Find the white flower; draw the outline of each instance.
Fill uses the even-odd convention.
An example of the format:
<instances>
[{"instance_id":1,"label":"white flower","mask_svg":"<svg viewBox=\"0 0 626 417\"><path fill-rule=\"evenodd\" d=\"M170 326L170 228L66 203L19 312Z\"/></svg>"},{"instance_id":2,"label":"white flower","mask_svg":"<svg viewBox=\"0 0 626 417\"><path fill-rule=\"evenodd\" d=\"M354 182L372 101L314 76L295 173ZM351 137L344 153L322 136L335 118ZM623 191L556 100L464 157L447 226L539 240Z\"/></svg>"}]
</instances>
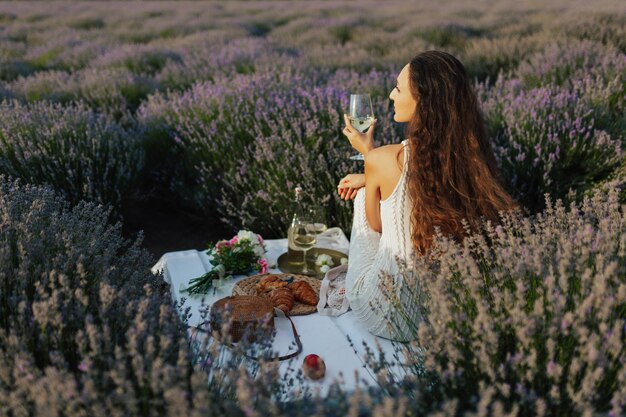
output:
<instances>
[{"instance_id":1,"label":"white flower","mask_svg":"<svg viewBox=\"0 0 626 417\"><path fill-rule=\"evenodd\" d=\"M319 266L325 266L323 265L329 266L333 266L334 262L330 256L325 254L321 254L317 256L315 263L315 264Z\"/></svg>"},{"instance_id":2,"label":"white flower","mask_svg":"<svg viewBox=\"0 0 626 417\"><path fill-rule=\"evenodd\" d=\"M348 258L344 257L343 256L340 260L340 264L343 265L349 264L348 263Z\"/></svg>"},{"instance_id":3,"label":"white flower","mask_svg":"<svg viewBox=\"0 0 626 417\"><path fill-rule=\"evenodd\" d=\"M253 249L254 253L259 257L264 257L266 253L263 247L259 245L255 245Z\"/></svg>"},{"instance_id":4,"label":"white flower","mask_svg":"<svg viewBox=\"0 0 626 417\"><path fill-rule=\"evenodd\" d=\"M262 244L261 243L262 239L257 234L247 230L240 230L237 235L237 241L239 242L248 241L252 246L254 253L259 257L264 257L266 253ZM235 245L234 252L238 252L240 251L238 246Z\"/></svg>"},{"instance_id":5,"label":"white flower","mask_svg":"<svg viewBox=\"0 0 626 417\"><path fill-rule=\"evenodd\" d=\"M257 234L247 230L240 230L237 235L238 241L240 242L246 240L251 242L254 244L258 244Z\"/></svg>"},{"instance_id":6,"label":"white flower","mask_svg":"<svg viewBox=\"0 0 626 417\"><path fill-rule=\"evenodd\" d=\"M325 273L329 270L330 270L330 266L326 265L322 265L319 269L320 269L320 272Z\"/></svg>"}]
</instances>

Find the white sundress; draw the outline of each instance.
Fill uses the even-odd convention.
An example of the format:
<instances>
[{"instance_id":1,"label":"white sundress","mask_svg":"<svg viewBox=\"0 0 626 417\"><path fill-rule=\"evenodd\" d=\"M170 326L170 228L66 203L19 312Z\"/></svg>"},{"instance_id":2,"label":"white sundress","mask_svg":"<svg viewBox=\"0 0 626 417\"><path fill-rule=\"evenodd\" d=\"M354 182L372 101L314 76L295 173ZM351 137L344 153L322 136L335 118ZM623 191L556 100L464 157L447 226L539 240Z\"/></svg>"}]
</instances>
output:
<instances>
[{"instance_id":1,"label":"white sundress","mask_svg":"<svg viewBox=\"0 0 626 417\"><path fill-rule=\"evenodd\" d=\"M416 335L411 333L411 329L420 319L419 308L415 298L407 296L408 292L403 290L404 281L397 259L406 263L409 272L414 251L412 246L410 222L411 206L407 191L408 141L404 139L404 164L401 176L394 190L388 198L380 201L380 212L382 224L382 234L372 230L367 221L365 211L365 186L359 190L354 201L354 213L350 244L348 267L346 278L346 296L357 318L375 335L391 339L404 341L413 339ZM395 292L403 307L401 314L393 307L385 293ZM381 271L388 273L390 278L385 279ZM389 325L391 318L396 326Z\"/></svg>"}]
</instances>

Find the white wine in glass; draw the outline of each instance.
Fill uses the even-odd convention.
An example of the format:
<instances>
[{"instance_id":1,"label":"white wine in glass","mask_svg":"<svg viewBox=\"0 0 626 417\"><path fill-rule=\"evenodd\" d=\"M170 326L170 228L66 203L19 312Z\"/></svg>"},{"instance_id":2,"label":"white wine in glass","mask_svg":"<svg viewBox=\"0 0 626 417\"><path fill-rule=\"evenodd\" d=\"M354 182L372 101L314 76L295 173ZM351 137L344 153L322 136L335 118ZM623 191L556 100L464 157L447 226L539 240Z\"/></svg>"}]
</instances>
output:
<instances>
[{"instance_id":1,"label":"white wine in glass","mask_svg":"<svg viewBox=\"0 0 626 417\"><path fill-rule=\"evenodd\" d=\"M370 96L369 94L351 94L350 96L349 111L348 116L352 126L361 133L364 133L372 125L374 118L373 109ZM364 160L363 154L359 154L349 157L353 160Z\"/></svg>"},{"instance_id":2,"label":"white wine in glass","mask_svg":"<svg viewBox=\"0 0 626 417\"><path fill-rule=\"evenodd\" d=\"M374 120L374 116L370 116L362 118L354 117L349 117L352 126L360 132L363 133L370 127Z\"/></svg>"}]
</instances>

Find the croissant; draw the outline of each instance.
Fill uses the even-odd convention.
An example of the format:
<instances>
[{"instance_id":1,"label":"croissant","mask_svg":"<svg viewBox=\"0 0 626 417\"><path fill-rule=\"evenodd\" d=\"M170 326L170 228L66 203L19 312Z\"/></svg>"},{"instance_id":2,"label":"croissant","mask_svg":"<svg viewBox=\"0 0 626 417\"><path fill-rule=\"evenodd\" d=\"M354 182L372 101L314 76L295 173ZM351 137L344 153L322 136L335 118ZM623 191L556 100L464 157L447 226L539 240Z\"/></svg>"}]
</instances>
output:
<instances>
[{"instance_id":1,"label":"croissant","mask_svg":"<svg viewBox=\"0 0 626 417\"><path fill-rule=\"evenodd\" d=\"M290 289L284 287L273 290L270 294L270 299L273 305L281 310L285 313L289 312L293 306L295 302L294 295Z\"/></svg>"},{"instance_id":2,"label":"croissant","mask_svg":"<svg viewBox=\"0 0 626 417\"><path fill-rule=\"evenodd\" d=\"M256 284L256 288L257 294L259 294L279 288L286 287L288 283L279 279L276 275L270 275L263 278Z\"/></svg>"},{"instance_id":3,"label":"croissant","mask_svg":"<svg viewBox=\"0 0 626 417\"><path fill-rule=\"evenodd\" d=\"M312 305L317 305L318 301L318 296L309 283L305 281L295 281L288 285L288 288L292 290L294 294L296 300L305 304Z\"/></svg>"}]
</instances>

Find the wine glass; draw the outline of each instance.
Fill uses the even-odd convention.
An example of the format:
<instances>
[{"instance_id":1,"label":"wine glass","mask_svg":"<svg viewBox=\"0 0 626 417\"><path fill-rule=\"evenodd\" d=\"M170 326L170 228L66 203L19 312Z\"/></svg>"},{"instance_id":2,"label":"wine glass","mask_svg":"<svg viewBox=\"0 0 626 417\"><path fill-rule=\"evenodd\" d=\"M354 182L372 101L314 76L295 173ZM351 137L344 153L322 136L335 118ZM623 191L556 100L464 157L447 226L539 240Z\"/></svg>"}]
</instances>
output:
<instances>
[{"instance_id":1,"label":"wine glass","mask_svg":"<svg viewBox=\"0 0 626 417\"><path fill-rule=\"evenodd\" d=\"M314 222L316 234L320 234L327 230L326 217L326 213L325 209L322 205L314 204L309 207L308 212L309 218Z\"/></svg>"},{"instance_id":2,"label":"wine glass","mask_svg":"<svg viewBox=\"0 0 626 417\"><path fill-rule=\"evenodd\" d=\"M303 259L304 263L302 273L306 274L309 273L306 260L306 255L309 249L313 248L317 242L317 238L315 224L313 220L306 218L301 218L296 220L293 226L293 243L295 247L303 252Z\"/></svg>"},{"instance_id":3,"label":"wine glass","mask_svg":"<svg viewBox=\"0 0 626 417\"><path fill-rule=\"evenodd\" d=\"M369 94L350 94L349 112L348 116L352 126L361 133L363 133L372 125L374 118L373 109L371 99ZM363 161L364 157L361 153L350 157L351 160L358 160Z\"/></svg>"}]
</instances>

